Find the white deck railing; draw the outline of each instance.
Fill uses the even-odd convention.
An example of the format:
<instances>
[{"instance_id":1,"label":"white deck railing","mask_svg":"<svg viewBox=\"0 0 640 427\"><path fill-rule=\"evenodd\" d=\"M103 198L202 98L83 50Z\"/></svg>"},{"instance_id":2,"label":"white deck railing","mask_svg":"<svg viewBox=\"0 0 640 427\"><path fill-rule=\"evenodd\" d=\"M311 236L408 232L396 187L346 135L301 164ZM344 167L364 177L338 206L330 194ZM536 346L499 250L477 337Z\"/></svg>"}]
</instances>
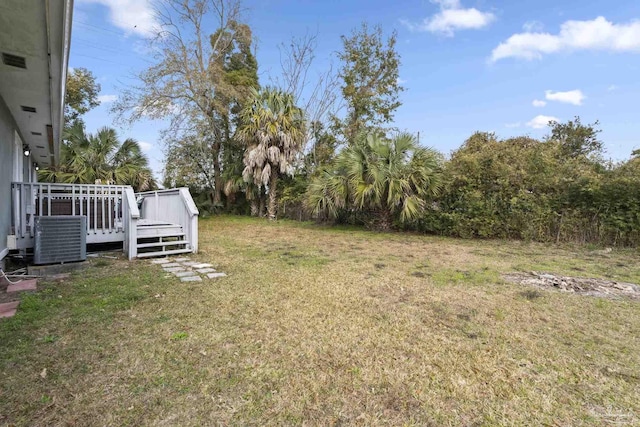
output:
<instances>
[{"instance_id":1,"label":"white deck railing","mask_svg":"<svg viewBox=\"0 0 640 427\"><path fill-rule=\"evenodd\" d=\"M140 217L146 220L161 221L182 226L187 239L193 252L197 252L198 246L198 218L199 212L187 187L171 189L136 193L136 200L142 199Z\"/></svg>"},{"instance_id":2,"label":"white deck railing","mask_svg":"<svg viewBox=\"0 0 640 427\"><path fill-rule=\"evenodd\" d=\"M123 195L129 190L133 193L129 186L43 183L32 183L12 182L12 232L16 240L16 249L24 249L33 246L34 231L34 217L59 215L82 216L87 216L87 243L97 243L123 241L125 236L125 218L128 214L127 210L123 209Z\"/></svg>"},{"instance_id":3,"label":"white deck railing","mask_svg":"<svg viewBox=\"0 0 640 427\"><path fill-rule=\"evenodd\" d=\"M196 253L198 245L198 211L188 189L182 188L145 192L135 194L131 186L44 183L30 183L12 182L12 228L8 248L22 250L34 247L34 217L39 216L66 215L87 217L87 243L123 242L123 248L129 259L135 258L137 254L138 225L142 225L145 220L180 225L192 251Z\"/></svg>"}]
</instances>

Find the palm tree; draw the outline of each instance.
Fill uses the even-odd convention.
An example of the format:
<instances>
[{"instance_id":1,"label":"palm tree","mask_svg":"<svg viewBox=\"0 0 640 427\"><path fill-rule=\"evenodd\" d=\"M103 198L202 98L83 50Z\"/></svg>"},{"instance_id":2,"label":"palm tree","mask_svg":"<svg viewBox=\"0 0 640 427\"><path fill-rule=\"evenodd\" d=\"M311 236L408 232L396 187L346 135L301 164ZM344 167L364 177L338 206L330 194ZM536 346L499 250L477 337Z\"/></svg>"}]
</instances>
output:
<instances>
[{"instance_id":1,"label":"palm tree","mask_svg":"<svg viewBox=\"0 0 640 427\"><path fill-rule=\"evenodd\" d=\"M352 145L347 147L339 154L333 170L324 170L309 186L307 193L307 206L317 215L326 215L335 217L340 209L351 207L357 210L372 213L374 221L371 225L377 229L386 230L390 229L395 219L405 222L418 218L426 207L429 199L437 194L440 188L440 162L438 154L432 149L420 147L413 136L407 133L402 133L389 140L378 134L363 135Z\"/></svg>"},{"instance_id":2,"label":"palm tree","mask_svg":"<svg viewBox=\"0 0 640 427\"><path fill-rule=\"evenodd\" d=\"M344 170L333 169L329 167L321 170L318 175L311 181L307 187L305 204L320 220L324 220L337 217L340 211L347 208L349 193L349 183Z\"/></svg>"},{"instance_id":3,"label":"palm tree","mask_svg":"<svg viewBox=\"0 0 640 427\"><path fill-rule=\"evenodd\" d=\"M64 137L66 141L62 147L60 164L55 167L40 170L40 180L52 182L93 184L98 181L120 185L131 185L137 191L149 190L157 187L146 157L143 153L138 142L133 139L127 139L121 144L114 129L104 127L95 134L86 134L82 123L76 123L71 127L65 130Z\"/></svg>"},{"instance_id":4,"label":"palm tree","mask_svg":"<svg viewBox=\"0 0 640 427\"><path fill-rule=\"evenodd\" d=\"M253 97L242 110L240 117L242 124L238 132L238 139L248 146L245 151L243 177L246 182L252 182L260 188L264 186L268 188L268 216L270 220L275 220L277 211L277 186L279 177L283 174L293 174L294 162L301 151L304 138L304 128L305 124L303 111L295 105L293 95L274 88L268 87L260 91L253 90Z\"/></svg>"}]
</instances>

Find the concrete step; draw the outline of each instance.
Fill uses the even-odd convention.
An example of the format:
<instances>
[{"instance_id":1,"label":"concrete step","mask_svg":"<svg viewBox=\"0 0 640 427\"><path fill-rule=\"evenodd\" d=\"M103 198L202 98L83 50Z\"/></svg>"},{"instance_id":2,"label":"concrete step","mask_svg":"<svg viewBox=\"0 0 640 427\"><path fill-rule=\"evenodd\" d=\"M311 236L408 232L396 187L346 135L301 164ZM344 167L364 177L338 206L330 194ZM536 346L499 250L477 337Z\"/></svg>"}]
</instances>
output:
<instances>
[{"instance_id":1,"label":"concrete step","mask_svg":"<svg viewBox=\"0 0 640 427\"><path fill-rule=\"evenodd\" d=\"M7 288L5 292L10 293L26 291L34 291L38 288L36 287L37 279L25 279L27 280L14 281L14 284L10 284Z\"/></svg>"},{"instance_id":2,"label":"concrete step","mask_svg":"<svg viewBox=\"0 0 640 427\"><path fill-rule=\"evenodd\" d=\"M176 254L187 253L191 253L194 251L190 248L183 248L185 249L180 249L164 251L150 252L138 253L137 257L140 258L158 257L163 256Z\"/></svg>"},{"instance_id":3,"label":"concrete step","mask_svg":"<svg viewBox=\"0 0 640 427\"><path fill-rule=\"evenodd\" d=\"M162 247L167 246L180 245L184 245L189 243L189 241L181 239L182 240L168 241L157 242L145 243L139 243L137 244L137 248ZM170 236L173 237L175 236Z\"/></svg>"},{"instance_id":4,"label":"concrete step","mask_svg":"<svg viewBox=\"0 0 640 427\"><path fill-rule=\"evenodd\" d=\"M0 318L6 318L14 316L16 314L18 306L20 302L18 301L11 301L13 302L9 302L0 304Z\"/></svg>"}]
</instances>

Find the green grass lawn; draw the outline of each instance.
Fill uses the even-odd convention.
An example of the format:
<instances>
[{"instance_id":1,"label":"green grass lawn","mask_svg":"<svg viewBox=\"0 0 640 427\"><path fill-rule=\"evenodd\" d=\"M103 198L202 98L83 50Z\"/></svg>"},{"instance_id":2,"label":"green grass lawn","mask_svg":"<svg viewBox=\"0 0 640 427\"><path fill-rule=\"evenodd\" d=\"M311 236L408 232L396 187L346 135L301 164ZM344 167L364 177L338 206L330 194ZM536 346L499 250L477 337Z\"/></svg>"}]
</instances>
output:
<instances>
[{"instance_id":1,"label":"green grass lawn","mask_svg":"<svg viewBox=\"0 0 640 427\"><path fill-rule=\"evenodd\" d=\"M616 251L606 255L586 248L497 241L469 241L405 234L385 234L288 222L273 224L248 218L218 217L200 220L200 253L192 258L213 264L229 277L185 284L146 261L129 262L100 259L93 267L58 283L40 283L38 293L24 296L17 316L0 322L0 425L160 425L164 426L205 425L544 425L561 426L640 425L640 302L627 300L611 300L550 291L536 291L502 281L500 273L535 270L567 275L598 277L640 283L639 251Z\"/></svg>"}]
</instances>

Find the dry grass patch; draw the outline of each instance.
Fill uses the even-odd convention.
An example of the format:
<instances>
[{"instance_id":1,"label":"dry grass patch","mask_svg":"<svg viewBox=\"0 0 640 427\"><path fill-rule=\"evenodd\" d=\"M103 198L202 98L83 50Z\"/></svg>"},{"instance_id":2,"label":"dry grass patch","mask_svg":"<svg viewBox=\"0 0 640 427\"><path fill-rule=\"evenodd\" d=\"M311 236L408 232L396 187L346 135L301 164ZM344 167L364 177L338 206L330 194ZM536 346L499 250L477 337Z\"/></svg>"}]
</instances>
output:
<instances>
[{"instance_id":1,"label":"dry grass patch","mask_svg":"<svg viewBox=\"0 0 640 427\"><path fill-rule=\"evenodd\" d=\"M103 266L29 296L14 319L0 323L0 422L21 425L474 425L632 425L640 420L640 304L625 300L605 300L542 290L536 291L502 281L500 274L513 271L550 271L560 274L602 277L640 283L637 251L615 251L605 257L588 250L512 242L465 241L404 234L384 234L285 222L273 224L245 218L225 217L201 220L201 252L195 257L230 274L226 278L185 285L144 261Z\"/></svg>"}]
</instances>

